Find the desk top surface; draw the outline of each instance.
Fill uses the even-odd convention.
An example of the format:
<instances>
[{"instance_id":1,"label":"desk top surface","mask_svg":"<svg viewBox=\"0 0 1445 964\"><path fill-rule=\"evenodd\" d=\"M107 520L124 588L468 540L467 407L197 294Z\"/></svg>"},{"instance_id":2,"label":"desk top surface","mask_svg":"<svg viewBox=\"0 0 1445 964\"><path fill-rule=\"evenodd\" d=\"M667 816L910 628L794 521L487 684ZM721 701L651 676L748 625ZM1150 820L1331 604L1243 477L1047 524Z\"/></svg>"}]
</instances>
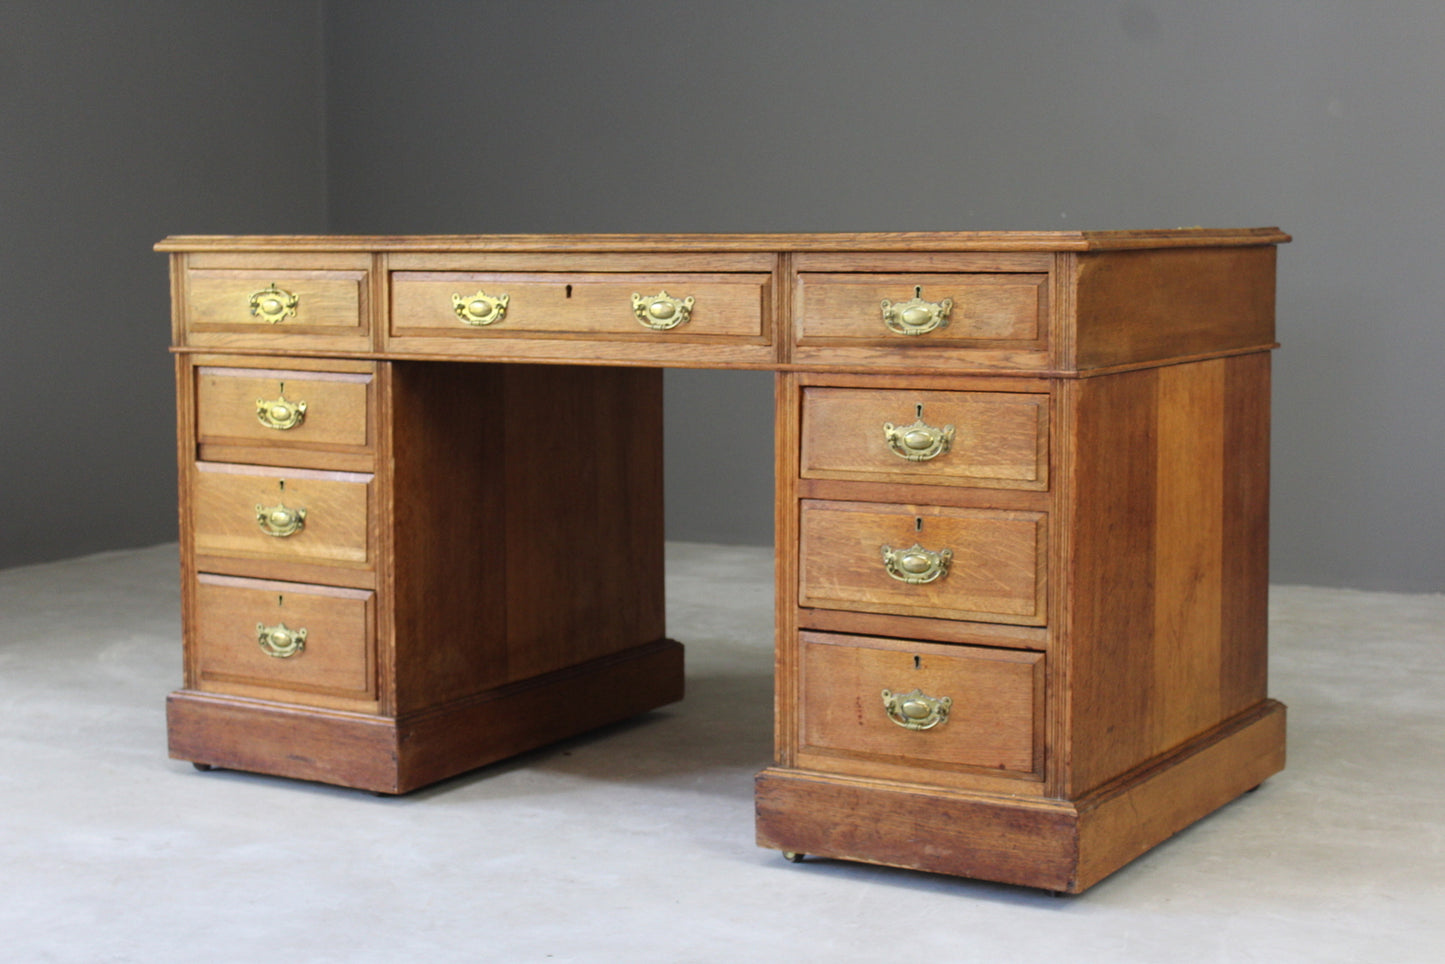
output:
<instances>
[{"instance_id":1,"label":"desk top surface","mask_svg":"<svg viewBox=\"0 0 1445 964\"><path fill-rule=\"evenodd\" d=\"M154 247L162 252L274 250L306 251L459 252L514 251L567 252L805 251L812 252L886 251L1086 251L1188 247L1229 247L1280 244L1292 240L1288 234L1274 227L1238 229L1184 228L1165 230L1113 231L1007 231L719 234L560 234L371 236L357 235L185 235L168 237Z\"/></svg>"}]
</instances>

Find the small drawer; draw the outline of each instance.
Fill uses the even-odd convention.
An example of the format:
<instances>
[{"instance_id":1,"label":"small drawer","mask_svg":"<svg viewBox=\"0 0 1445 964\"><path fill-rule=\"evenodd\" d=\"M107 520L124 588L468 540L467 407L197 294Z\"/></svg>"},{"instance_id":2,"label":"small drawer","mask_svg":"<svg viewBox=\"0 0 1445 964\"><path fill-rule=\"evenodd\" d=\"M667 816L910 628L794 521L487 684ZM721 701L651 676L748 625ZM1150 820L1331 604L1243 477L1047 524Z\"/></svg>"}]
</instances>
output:
<instances>
[{"instance_id":1,"label":"small drawer","mask_svg":"<svg viewBox=\"0 0 1445 964\"><path fill-rule=\"evenodd\" d=\"M968 348L1040 348L1045 337L1048 308L1048 273L870 274L804 272L798 275L798 344L873 345Z\"/></svg>"},{"instance_id":2,"label":"small drawer","mask_svg":"<svg viewBox=\"0 0 1445 964\"><path fill-rule=\"evenodd\" d=\"M836 770L838 758L869 762L875 767L880 764L937 771L982 768L1036 777L1042 771L1044 671L1045 658L1042 653L803 632L800 637L800 763Z\"/></svg>"},{"instance_id":3,"label":"small drawer","mask_svg":"<svg viewBox=\"0 0 1445 964\"><path fill-rule=\"evenodd\" d=\"M303 701L317 697L374 699L376 691L373 648L374 595L371 591L229 577L202 573L197 576L193 648L197 683L201 689L248 694L254 689L284 691L279 698Z\"/></svg>"},{"instance_id":4,"label":"small drawer","mask_svg":"<svg viewBox=\"0 0 1445 964\"><path fill-rule=\"evenodd\" d=\"M805 500L801 502L799 603L805 607L1031 625L1045 624L1046 515L1041 512Z\"/></svg>"},{"instance_id":5,"label":"small drawer","mask_svg":"<svg viewBox=\"0 0 1445 964\"><path fill-rule=\"evenodd\" d=\"M196 463L194 477L192 530L195 550L200 555L259 558L300 563L368 568L372 561L368 538L372 479L371 474L271 468L217 463Z\"/></svg>"},{"instance_id":6,"label":"small drawer","mask_svg":"<svg viewBox=\"0 0 1445 964\"><path fill-rule=\"evenodd\" d=\"M399 271L392 273L392 336L504 338L509 336L548 337L580 336L632 340L738 340L758 342L765 338L766 301L770 275L759 273L697 274L636 274L521 272L451 272Z\"/></svg>"},{"instance_id":7,"label":"small drawer","mask_svg":"<svg viewBox=\"0 0 1445 964\"><path fill-rule=\"evenodd\" d=\"M370 256L332 254L247 256L242 255L196 254L188 256L183 277L183 337L186 345L231 348L321 348L343 350L367 350L370 346L369 298Z\"/></svg>"},{"instance_id":8,"label":"small drawer","mask_svg":"<svg viewBox=\"0 0 1445 964\"><path fill-rule=\"evenodd\" d=\"M1048 395L1040 393L887 390L811 387L803 390L801 472L803 478L943 484L1039 490L1048 488Z\"/></svg>"},{"instance_id":9,"label":"small drawer","mask_svg":"<svg viewBox=\"0 0 1445 964\"><path fill-rule=\"evenodd\" d=\"M262 445L284 449L305 448L365 450L370 444L369 394L373 376L364 373L295 371L214 367L196 368L197 440L200 445Z\"/></svg>"}]
</instances>

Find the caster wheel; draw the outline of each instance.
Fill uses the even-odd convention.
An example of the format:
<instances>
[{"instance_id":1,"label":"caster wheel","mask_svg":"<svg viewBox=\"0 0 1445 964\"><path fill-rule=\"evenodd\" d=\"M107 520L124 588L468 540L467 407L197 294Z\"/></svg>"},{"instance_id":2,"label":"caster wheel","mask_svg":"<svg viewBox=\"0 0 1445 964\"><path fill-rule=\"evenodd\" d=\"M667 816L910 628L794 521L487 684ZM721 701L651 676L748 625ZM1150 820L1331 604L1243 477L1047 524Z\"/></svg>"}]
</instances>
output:
<instances>
[{"instance_id":1,"label":"caster wheel","mask_svg":"<svg viewBox=\"0 0 1445 964\"><path fill-rule=\"evenodd\" d=\"M212 765L205 763L197 762L193 762L192 765L197 771L205 772L210 771L214 768Z\"/></svg>"},{"instance_id":2,"label":"caster wheel","mask_svg":"<svg viewBox=\"0 0 1445 964\"><path fill-rule=\"evenodd\" d=\"M793 863L799 863L803 861L805 854L798 852L789 852L785 851L783 854L784 858Z\"/></svg>"}]
</instances>

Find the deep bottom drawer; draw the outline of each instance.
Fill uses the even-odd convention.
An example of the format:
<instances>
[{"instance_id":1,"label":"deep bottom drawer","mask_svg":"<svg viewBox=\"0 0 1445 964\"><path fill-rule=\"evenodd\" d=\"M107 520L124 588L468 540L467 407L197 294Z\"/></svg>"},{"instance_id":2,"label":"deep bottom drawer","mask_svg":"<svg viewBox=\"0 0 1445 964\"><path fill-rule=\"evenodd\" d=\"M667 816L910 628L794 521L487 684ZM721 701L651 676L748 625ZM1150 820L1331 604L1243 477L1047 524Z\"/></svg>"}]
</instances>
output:
<instances>
[{"instance_id":1,"label":"deep bottom drawer","mask_svg":"<svg viewBox=\"0 0 1445 964\"><path fill-rule=\"evenodd\" d=\"M193 639L196 685L199 689L312 703L336 699L363 700L375 698L373 592L362 590L201 574L197 577Z\"/></svg>"},{"instance_id":2,"label":"deep bottom drawer","mask_svg":"<svg viewBox=\"0 0 1445 964\"><path fill-rule=\"evenodd\" d=\"M1035 775L1042 769L1044 654L1031 651L931 644L909 641L805 632L800 635L800 762L821 769L838 769L838 761L847 759L930 771L980 769Z\"/></svg>"}]
</instances>

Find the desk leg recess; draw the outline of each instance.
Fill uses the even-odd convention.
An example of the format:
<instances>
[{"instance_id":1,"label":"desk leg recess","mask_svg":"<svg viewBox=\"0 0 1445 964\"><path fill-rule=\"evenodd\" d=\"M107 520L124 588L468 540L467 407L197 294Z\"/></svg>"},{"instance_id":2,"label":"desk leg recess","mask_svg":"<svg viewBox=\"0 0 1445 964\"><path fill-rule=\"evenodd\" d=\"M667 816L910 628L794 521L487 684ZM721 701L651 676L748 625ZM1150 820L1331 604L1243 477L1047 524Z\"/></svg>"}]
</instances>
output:
<instances>
[{"instance_id":1,"label":"desk leg recess","mask_svg":"<svg viewBox=\"0 0 1445 964\"><path fill-rule=\"evenodd\" d=\"M251 364L237 357L179 362L186 682L167 703L171 756L192 762L398 793L676 701L683 695L682 649L664 630L661 370L651 369L384 362L365 365L369 396L367 443L359 453L338 453L335 446L268 450L260 457L291 464L259 467L223 459L257 458L257 447L210 435L208 380ZM302 531L286 538L219 538L211 533L257 510L243 499L219 506L195 481L218 467L243 478L290 480L291 492L321 491L319 483L363 479L371 491L367 520L346 520L362 546L345 566L316 563L305 553L335 527L326 501L312 503ZM279 658L256 634L288 622L287 633L306 632L298 652ZM323 368L324 363L288 358L294 386ZM329 471L344 458L373 460L367 473Z\"/></svg>"}]
</instances>

